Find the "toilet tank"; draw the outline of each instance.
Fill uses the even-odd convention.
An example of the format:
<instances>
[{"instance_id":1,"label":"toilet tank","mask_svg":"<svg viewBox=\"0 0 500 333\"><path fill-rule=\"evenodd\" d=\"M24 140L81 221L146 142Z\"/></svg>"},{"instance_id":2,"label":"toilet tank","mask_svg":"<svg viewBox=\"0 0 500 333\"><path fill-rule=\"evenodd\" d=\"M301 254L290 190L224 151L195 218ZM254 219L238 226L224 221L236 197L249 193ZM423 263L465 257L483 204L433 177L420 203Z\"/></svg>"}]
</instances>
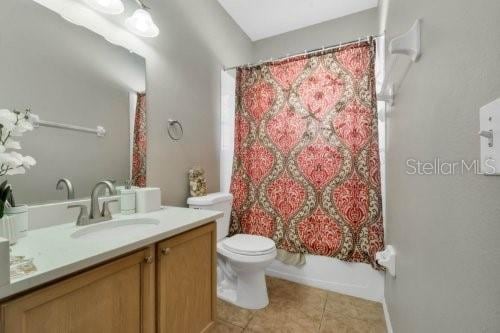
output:
<instances>
[{"instance_id":1,"label":"toilet tank","mask_svg":"<svg viewBox=\"0 0 500 333\"><path fill-rule=\"evenodd\" d=\"M233 196L229 193L220 193L215 193L209 194L205 196L195 197L189 197L187 203L190 208L211 210L222 211L224 214L224 216L216 221L217 229L217 241L218 241L224 238L228 235L229 231L231 213Z\"/></svg>"}]
</instances>

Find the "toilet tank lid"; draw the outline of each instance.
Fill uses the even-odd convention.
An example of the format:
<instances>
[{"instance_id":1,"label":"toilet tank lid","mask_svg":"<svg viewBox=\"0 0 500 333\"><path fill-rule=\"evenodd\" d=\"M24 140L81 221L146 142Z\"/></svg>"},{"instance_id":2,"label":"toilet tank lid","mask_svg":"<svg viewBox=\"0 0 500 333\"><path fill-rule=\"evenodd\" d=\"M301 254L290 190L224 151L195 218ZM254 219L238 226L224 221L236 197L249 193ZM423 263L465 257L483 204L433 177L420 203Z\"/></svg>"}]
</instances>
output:
<instances>
[{"instance_id":1,"label":"toilet tank lid","mask_svg":"<svg viewBox=\"0 0 500 333\"><path fill-rule=\"evenodd\" d=\"M220 192L216 193L209 194L205 196L196 197L192 197L188 198L187 203L188 205L207 206L222 202L226 202L232 200L233 196L229 193L225 193Z\"/></svg>"}]
</instances>

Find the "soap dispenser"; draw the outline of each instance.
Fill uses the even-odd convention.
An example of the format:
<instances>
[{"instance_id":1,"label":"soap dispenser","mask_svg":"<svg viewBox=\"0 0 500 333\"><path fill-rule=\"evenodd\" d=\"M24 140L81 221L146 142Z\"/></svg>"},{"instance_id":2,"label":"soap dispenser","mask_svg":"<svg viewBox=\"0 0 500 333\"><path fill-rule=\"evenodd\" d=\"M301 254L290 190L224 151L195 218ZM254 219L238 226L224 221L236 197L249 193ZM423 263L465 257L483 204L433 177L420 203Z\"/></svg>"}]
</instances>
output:
<instances>
[{"instance_id":1,"label":"soap dispenser","mask_svg":"<svg viewBox=\"0 0 500 333\"><path fill-rule=\"evenodd\" d=\"M127 180L125 183L125 188L120 191L120 198L121 214L123 215L127 215L134 214L136 211L136 190L131 188L131 182Z\"/></svg>"}]
</instances>

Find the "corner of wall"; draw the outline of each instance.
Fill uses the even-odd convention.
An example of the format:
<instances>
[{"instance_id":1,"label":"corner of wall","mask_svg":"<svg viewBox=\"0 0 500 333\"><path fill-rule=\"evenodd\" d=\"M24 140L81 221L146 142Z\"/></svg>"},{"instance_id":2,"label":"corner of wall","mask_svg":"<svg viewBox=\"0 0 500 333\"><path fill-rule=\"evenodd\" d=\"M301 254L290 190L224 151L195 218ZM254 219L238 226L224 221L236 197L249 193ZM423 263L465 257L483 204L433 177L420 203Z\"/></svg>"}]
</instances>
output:
<instances>
[{"instance_id":1,"label":"corner of wall","mask_svg":"<svg viewBox=\"0 0 500 333\"><path fill-rule=\"evenodd\" d=\"M390 0L381 0L379 1L378 12L378 19L379 23L378 27L379 29L379 33L381 33L385 32L387 23L387 19L388 15L389 7Z\"/></svg>"},{"instance_id":2,"label":"corner of wall","mask_svg":"<svg viewBox=\"0 0 500 333\"><path fill-rule=\"evenodd\" d=\"M393 333L393 330L392 325L390 320L390 316L385 297L382 303L386 325L387 333Z\"/></svg>"}]
</instances>

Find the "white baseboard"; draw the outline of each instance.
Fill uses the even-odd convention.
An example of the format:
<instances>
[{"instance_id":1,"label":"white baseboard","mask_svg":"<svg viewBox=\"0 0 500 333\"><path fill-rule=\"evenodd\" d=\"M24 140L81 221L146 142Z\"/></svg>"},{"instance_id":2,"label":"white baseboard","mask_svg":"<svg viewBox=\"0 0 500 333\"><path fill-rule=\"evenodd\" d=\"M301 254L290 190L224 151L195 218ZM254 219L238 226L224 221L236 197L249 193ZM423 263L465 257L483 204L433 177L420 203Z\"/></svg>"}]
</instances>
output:
<instances>
[{"instance_id":1,"label":"white baseboard","mask_svg":"<svg viewBox=\"0 0 500 333\"><path fill-rule=\"evenodd\" d=\"M331 291L355 297L366 299L371 301L382 302L379 298L370 294L370 291L363 287L352 285L343 284L318 280L310 278L306 278L270 269L266 269L266 275L290 281L309 286L317 288Z\"/></svg>"},{"instance_id":2,"label":"white baseboard","mask_svg":"<svg viewBox=\"0 0 500 333\"><path fill-rule=\"evenodd\" d=\"M387 329L387 333L393 333L393 330L392 325L390 320L390 316L388 310L385 298L382 303L383 307L385 320Z\"/></svg>"},{"instance_id":3,"label":"white baseboard","mask_svg":"<svg viewBox=\"0 0 500 333\"><path fill-rule=\"evenodd\" d=\"M331 258L307 255L306 260L306 264L301 267L289 266L277 261L273 262L266 270L267 275L322 289L340 293L381 303L384 298L384 274L375 270L370 266L366 264L356 263L347 263Z\"/></svg>"}]
</instances>

